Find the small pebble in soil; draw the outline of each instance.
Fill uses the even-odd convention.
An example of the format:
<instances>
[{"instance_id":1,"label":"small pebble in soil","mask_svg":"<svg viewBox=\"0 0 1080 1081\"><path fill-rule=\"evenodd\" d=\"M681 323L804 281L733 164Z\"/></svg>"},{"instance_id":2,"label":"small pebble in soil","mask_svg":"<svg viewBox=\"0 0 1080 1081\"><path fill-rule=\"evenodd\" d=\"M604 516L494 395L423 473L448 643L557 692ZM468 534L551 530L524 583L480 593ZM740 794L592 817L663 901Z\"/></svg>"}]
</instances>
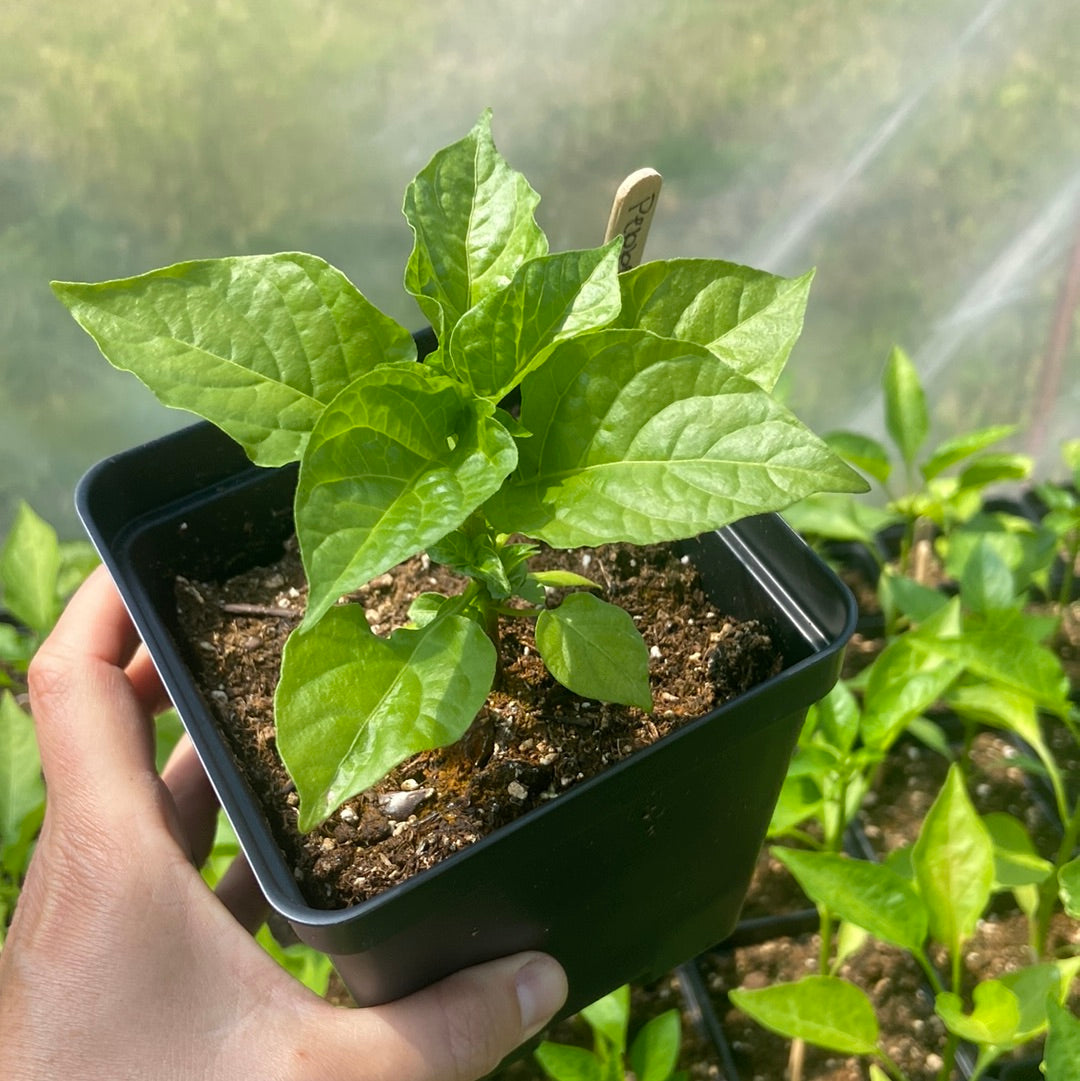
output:
<instances>
[{"instance_id":1,"label":"small pebble in soil","mask_svg":"<svg viewBox=\"0 0 1080 1081\"><path fill-rule=\"evenodd\" d=\"M413 815L419 806L434 795L434 788L414 788L413 789L387 793L378 797L378 805L386 817L396 822L403 822Z\"/></svg>"}]
</instances>

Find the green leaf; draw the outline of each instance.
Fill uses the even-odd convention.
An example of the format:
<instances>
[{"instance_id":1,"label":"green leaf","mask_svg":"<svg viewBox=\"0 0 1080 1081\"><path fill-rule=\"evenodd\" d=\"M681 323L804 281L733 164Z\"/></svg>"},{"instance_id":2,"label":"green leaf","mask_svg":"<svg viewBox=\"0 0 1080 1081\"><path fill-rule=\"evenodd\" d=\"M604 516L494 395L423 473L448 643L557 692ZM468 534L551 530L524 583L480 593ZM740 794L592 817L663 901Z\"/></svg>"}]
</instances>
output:
<instances>
[{"instance_id":1,"label":"green leaf","mask_svg":"<svg viewBox=\"0 0 1080 1081\"><path fill-rule=\"evenodd\" d=\"M561 570L552 570L548 571L537 571L530 573L529 577L542 586L554 588L576 588L581 587L593 589L599 589L599 585L586 577L569 571Z\"/></svg>"},{"instance_id":2,"label":"green leaf","mask_svg":"<svg viewBox=\"0 0 1080 1081\"><path fill-rule=\"evenodd\" d=\"M618 260L622 242L621 236L605 247L580 251L570 251L531 259L518 269L509 285L489 294L461 317L451 334L443 370L471 388L476 395L497 401L517 385L530 369L536 366L554 344L577 334L607 326L618 314L621 302L618 278Z\"/></svg>"},{"instance_id":3,"label":"green leaf","mask_svg":"<svg viewBox=\"0 0 1080 1081\"><path fill-rule=\"evenodd\" d=\"M491 111L486 111L466 137L438 152L407 188L403 210L415 237L405 276L405 285L435 329L440 341L445 341L463 314L492 292L508 284L524 261L547 254L547 240L532 216L540 198L520 173L513 171L498 152L491 137Z\"/></svg>"},{"instance_id":4,"label":"green leaf","mask_svg":"<svg viewBox=\"0 0 1080 1081\"><path fill-rule=\"evenodd\" d=\"M929 481L953 465L983 450L997 442L1013 434L1016 430L1016 425L1001 425L979 429L971 432L963 433L944 441L935 448L931 455L921 467L921 472L925 480Z\"/></svg>"},{"instance_id":5,"label":"green leaf","mask_svg":"<svg viewBox=\"0 0 1080 1081\"><path fill-rule=\"evenodd\" d=\"M927 437L929 426L925 397L916 368L905 351L895 346L886 364L884 376L885 414L886 429L899 450L909 470L913 467L919 450Z\"/></svg>"},{"instance_id":6,"label":"green leaf","mask_svg":"<svg viewBox=\"0 0 1080 1081\"><path fill-rule=\"evenodd\" d=\"M994 484L1028 479L1033 467L1033 460L1028 456L1020 454L1002 454L984 455L974 461L963 470L958 479L960 490L976 489L980 490Z\"/></svg>"},{"instance_id":7,"label":"green leaf","mask_svg":"<svg viewBox=\"0 0 1080 1081\"><path fill-rule=\"evenodd\" d=\"M893 468L887 450L878 440L856 433L844 431L836 431L825 436L825 441L830 448L851 464L869 475L882 484L886 484Z\"/></svg>"},{"instance_id":8,"label":"green leaf","mask_svg":"<svg viewBox=\"0 0 1080 1081\"><path fill-rule=\"evenodd\" d=\"M1038 855L1032 841L1021 822L1006 812L993 812L982 816L994 846L994 889L1012 889L1023 886L1041 883L1053 872L1053 865Z\"/></svg>"},{"instance_id":9,"label":"green leaf","mask_svg":"<svg viewBox=\"0 0 1080 1081\"><path fill-rule=\"evenodd\" d=\"M735 370L769 391L773 388L801 331L813 270L796 279L781 278L759 270L716 260L679 259L647 262L620 275L623 300L617 327L645 329L662 337L674 338L704 346Z\"/></svg>"},{"instance_id":10,"label":"green leaf","mask_svg":"<svg viewBox=\"0 0 1080 1081\"><path fill-rule=\"evenodd\" d=\"M587 1049L545 1041L540 1044L534 1052L535 1058L548 1077L555 1081L604 1081L602 1065L597 1057Z\"/></svg>"},{"instance_id":11,"label":"green leaf","mask_svg":"<svg viewBox=\"0 0 1080 1081\"><path fill-rule=\"evenodd\" d=\"M790 870L809 898L833 914L862 928L883 942L914 952L922 950L927 933L927 914L919 895L912 885L897 873L882 865L854 859L832 853L773 848L771 853Z\"/></svg>"},{"instance_id":12,"label":"green leaf","mask_svg":"<svg viewBox=\"0 0 1080 1081\"><path fill-rule=\"evenodd\" d=\"M737 989L728 992L733 1004L763 1026L789 1039L801 1038L818 1046L845 1054L875 1054L877 1049L878 1025L872 1004L861 989L845 980L830 976L810 976L793 983L782 983L755 990Z\"/></svg>"},{"instance_id":13,"label":"green leaf","mask_svg":"<svg viewBox=\"0 0 1080 1081\"><path fill-rule=\"evenodd\" d=\"M681 1040L681 1016L678 1009L671 1009L653 1018L642 1027L631 1046L628 1059L636 1081L668 1081L677 1063Z\"/></svg>"},{"instance_id":14,"label":"green leaf","mask_svg":"<svg viewBox=\"0 0 1080 1081\"><path fill-rule=\"evenodd\" d=\"M973 611L984 614L1011 607L1016 601L1017 592L1012 572L988 538L982 537L973 547L964 565L960 584L962 601L965 607Z\"/></svg>"},{"instance_id":15,"label":"green leaf","mask_svg":"<svg viewBox=\"0 0 1080 1081\"><path fill-rule=\"evenodd\" d=\"M958 956L961 946L972 934L989 900L994 880L994 850L989 832L975 811L967 794L959 766L953 765L939 794L925 817L913 850L913 859L918 887L928 912L931 937L948 948L952 957Z\"/></svg>"},{"instance_id":16,"label":"green leaf","mask_svg":"<svg viewBox=\"0 0 1080 1081\"><path fill-rule=\"evenodd\" d=\"M296 527L310 591L305 627L310 627L343 595L440 539L457 526L497 489L516 461L515 442L492 415L492 405L470 397L457 383L414 364L378 368L352 383L326 409L315 428L300 470L295 509Z\"/></svg>"},{"instance_id":17,"label":"green leaf","mask_svg":"<svg viewBox=\"0 0 1080 1081\"><path fill-rule=\"evenodd\" d=\"M806 536L828 540L861 542L872 550L876 542L876 534L897 520L894 515L848 496L839 496L832 493L818 493L805 498L783 510L783 516L794 530Z\"/></svg>"},{"instance_id":18,"label":"green leaf","mask_svg":"<svg viewBox=\"0 0 1080 1081\"><path fill-rule=\"evenodd\" d=\"M464 733L487 698L495 672L495 648L476 623L460 615L443 614L420 629L401 629L385 639L372 634L360 605L333 607L311 631L295 630L286 642L275 702L278 748L300 796L299 828L305 832L315 827L345 800L371 786L401 761L417 752L452 743Z\"/></svg>"},{"instance_id":19,"label":"green leaf","mask_svg":"<svg viewBox=\"0 0 1080 1081\"><path fill-rule=\"evenodd\" d=\"M544 364L523 380L521 420L534 436L519 445L519 467L487 507L490 522L505 532L518 530L560 548L620 541L642 544L685 538L757 512L779 509L817 489L860 490L865 484L808 430L753 383L737 374L700 346L656 337L644 331L607 329L558 345Z\"/></svg>"},{"instance_id":20,"label":"green leaf","mask_svg":"<svg viewBox=\"0 0 1080 1081\"><path fill-rule=\"evenodd\" d=\"M1020 1023L1020 1006L1016 995L998 980L985 980L975 986L973 993L973 1011L965 1015L962 998L951 992L938 993L935 1000L935 1011L942 1019L951 1033L984 1047L1008 1047Z\"/></svg>"},{"instance_id":21,"label":"green leaf","mask_svg":"<svg viewBox=\"0 0 1080 1081\"><path fill-rule=\"evenodd\" d=\"M51 629L59 614L58 578L61 564L60 551L55 530L41 518L24 502L19 502L12 527L0 552L0 598L11 615L42 637Z\"/></svg>"},{"instance_id":22,"label":"green leaf","mask_svg":"<svg viewBox=\"0 0 1080 1081\"><path fill-rule=\"evenodd\" d=\"M582 1015L595 1033L599 1035L620 1057L625 1050L630 1017L630 989L628 985L623 985L582 1009Z\"/></svg>"},{"instance_id":23,"label":"green leaf","mask_svg":"<svg viewBox=\"0 0 1080 1081\"><path fill-rule=\"evenodd\" d=\"M1060 962L1035 964L1004 973L999 979L1001 983L1016 996L1020 1009L1020 1018L1009 1046L1019 1046L1041 1034L1046 1028L1048 1019L1047 1006L1048 1001L1062 1001L1069 987L1062 985L1063 970L1075 972L1080 959L1071 958Z\"/></svg>"},{"instance_id":24,"label":"green leaf","mask_svg":"<svg viewBox=\"0 0 1080 1081\"><path fill-rule=\"evenodd\" d=\"M937 640L928 641L920 636L922 632L909 632L896 639L876 658L869 671L865 687L865 702L860 734L867 745L880 752L885 751L901 733L907 724L934 703L959 676L962 670L960 663L942 655L933 645Z\"/></svg>"},{"instance_id":25,"label":"green leaf","mask_svg":"<svg viewBox=\"0 0 1080 1081\"><path fill-rule=\"evenodd\" d=\"M1059 869L1058 876L1059 893L1064 908L1067 915L1074 919L1080 919L1080 856L1068 862Z\"/></svg>"},{"instance_id":26,"label":"green leaf","mask_svg":"<svg viewBox=\"0 0 1080 1081\"><path fill-rule=\"evenodd\" d=\"M32 719L20 708L11 694L5 691L0 694L0 849L19 840L23 820L45 802L45 791Z\"/></svg>"},{"instance_id":27,"label":"green leaf","mask_svg":"<svg viewBox=\"0 0 1080 1081\"><path fill-rule=\"evenodd\" d=\"M955 638L940 639L936 647L944 655L963 665L972 675L997 682L1031 697L1038 705L1060 716L1068 712L1068 680L1056 655L1048 648L1032 640L1026 631L1024 614L1018 612L996 612L990 620L982 621L972 618L965 621L963 634Z\"/></svg>"},{"instance_id":28,"label":"green leaf","mask_svg":"<svg viewBox=\"0 0 1080 1081\"><path fill-rule=\"evenodd\" d=\"M1073 1015L1068 1009L1051 1000L1048 1004L1048 1033L1045 1046L1043 1066L1046 1081L1080 1081L1080 1019Z\"/></svg>"},{"instance_id":29,"label":"green leaf","mask_svg":"<svg viewBox=\"0 0 1080 1081\"><path fill-rule=\"evenodd\" d=\"M114 366L134 373L165 405L186 409L213 422L243 446L255 463L274 467L299 458L323 407L345 386L380 363L416 359L415 347L409 332L371 305L341 272L316 257L297 252L185 262L132 278L95 284L53 283L53 290Z\"/></svg>"},{"instance_id":30,"label":"green leaf","mask_svg":"<svg viewBox=\"0 0 1080 1081\"><path fill-rule=\"evenodd\" d=\"M601 600L590 593L575 593L566 597L558 607L544 610L537 619L535 635L537 649L552 675L571 691L584 697L636 706L644 710L652 710L652 700L648 677L648 650L631 617L625 610Z\"/></svg>"},{"instance_id":31,"label":"green leaf","mask_svg":"<svg viewBox=\"0 0 1080 1081\"><path fill-rule=\"evenodd\" d=\"M828 694L815 705L818 729L831 747L843 753L850 751L854 745L859 733L861 716L857 700L852 692L844 682L837 682Z\"/></svg>"},{"instance_id":32,"label":"green leaf","mask_svg":"<svg viewBox=\"0 0 1080 1081\"><path fill-rule=\"evenodd\" d=\"M879 581L879 592L888 598L896 609L915 622L923 622L942 610L949 603L949 598L943 591L923 585L905 575L897 573L886 567Z\"/></svg>"},{"instance_id":33,"label":"green leaf","mask_svg":"<svg viewBox=\"0 0 1080 1081\"><path fill-rule=\"evenodd\" d=\"M513 589L500 553L494 539L487 532L470 536L463 528L451 532L436 543L427 546L428 554L432 559L461 574L476 578L483 584L494 599L503 599L510 596Z\"/></svg>"}]
</instances>

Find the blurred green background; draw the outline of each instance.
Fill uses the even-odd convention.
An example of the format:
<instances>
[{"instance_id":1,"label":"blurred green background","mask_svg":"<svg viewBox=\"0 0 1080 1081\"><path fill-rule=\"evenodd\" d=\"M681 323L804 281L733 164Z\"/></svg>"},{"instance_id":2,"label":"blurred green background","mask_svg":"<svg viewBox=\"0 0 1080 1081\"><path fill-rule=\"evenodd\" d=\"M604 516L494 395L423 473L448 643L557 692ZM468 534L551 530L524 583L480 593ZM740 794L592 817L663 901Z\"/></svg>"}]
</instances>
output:
<instances>
[{"instance_id":1,"label":"blurred green background","mask_svg":"<svg viewBox=\"0 0 1080 1081\"><path fill-rule=\"evenodd\" d=\"M412 238L399 212L404 187L436 149L462 136L489 105L499 148L544 197L538 214L555 250L600 242L614 188L625 174L647 163L664 173L665 184L647 255L720 257L789 275L818 267L804 337L793 355L785 391L794 410L821 432L841 425L881 433L880 373L893 342L909 349L928 388L937 435L999 421L1024 425L1013 446L1036 453L1042 474L1055 475L1059 441L1079 433L1080 382L1076 303L1066 289L1070 267L1080 267L1080 23L1075 0L674 0L582 0L545 4L489 0L97 0L5 0L0 13L0 536L22 496L67 536L79 532L70 503L75 480L94 460L188 421L163 409L132 377L113 371L50 294L49 280L116 278L192 257L300 249L323 256L343 269L369 298L410 327L421 322L400 281Z\"/></svg>"}]
</instances>

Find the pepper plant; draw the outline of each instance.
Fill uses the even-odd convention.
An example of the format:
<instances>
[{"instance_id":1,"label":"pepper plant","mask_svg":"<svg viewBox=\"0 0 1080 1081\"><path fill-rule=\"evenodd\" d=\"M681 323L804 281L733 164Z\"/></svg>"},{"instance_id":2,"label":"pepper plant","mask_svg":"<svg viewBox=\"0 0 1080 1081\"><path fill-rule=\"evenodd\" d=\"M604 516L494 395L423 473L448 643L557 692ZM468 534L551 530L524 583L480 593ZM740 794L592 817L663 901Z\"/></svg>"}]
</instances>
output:
<instances>
[{"instance_id":1,"label":"pepper plant","mask_svg":"<svg viewBox=\"0 0 1080 1081\"><path fill-rule=\"evenodd\" d=\"M294 520L309 588L306 614L285 647L275 706L279 750L300 794L299 828L309 830L407 756L460 738L481 708L495 678L499 618L535 618L537 648L554 677L577 694L650 709L647 650L627 614L588 592L588 582L543 576L528 567L538 541L561 549L612 542L643 544L686 538L754 513L781 508L817 490L862 491L865 483L770 394L800 330L811 274L790 280L724 262L692 259L650 263L618 275L619 240L593 249L552 253L533 213L539 197L496 151L487 112L465 138L438 153L407 188L403 210L415 237L404 282L437 335L438 348L419 365L411 333L371 305L341 272L311 255L293 253L185 262L129 279L92 284L54 283L55 292L115 366L134 372L168 405L189 409L218 424L261 466L300 461ZM383 638L372 633L361 608L338 599L423 550L469 577L465 591L455 597L422 596L408 625ZM546 585L586 586L552 609L543 606ZM503 407L512 391L521 396L519 413Z\"/></svg>"}]
</instances>

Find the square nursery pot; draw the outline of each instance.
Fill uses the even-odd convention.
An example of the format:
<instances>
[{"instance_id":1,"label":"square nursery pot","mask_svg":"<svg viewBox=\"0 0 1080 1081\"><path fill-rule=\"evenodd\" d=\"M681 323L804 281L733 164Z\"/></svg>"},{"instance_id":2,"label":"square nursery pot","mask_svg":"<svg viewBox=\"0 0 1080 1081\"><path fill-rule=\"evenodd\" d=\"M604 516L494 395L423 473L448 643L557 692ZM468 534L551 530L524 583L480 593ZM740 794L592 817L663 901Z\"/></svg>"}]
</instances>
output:
<instances>
[{"instance_id":1,"label":"square nursery pot","mask_svg":"<svg viewBox=\"0 0 1080 1081\"><path fill-rule=\"evenodd\" d=\"M689 542L685 550L700 567L713 604L734 617L762 619L782 651L786 666L778 675L424 872L360 904L331 912L307 904L184 659L179 642L173 578L220 579L277 559L291 531L295 467L267 470L252 465L235 443L208 424L199 424L101 462L81 481L76 498L80 517L115 579L268 900L306 943L329 954L352 994L362 1006L400 997L459 968L525 949L543 949L558 958L569 974L568 1015L624 982L657 977L725 937L733 929L805 710L833 686L855 617L854 600L839 580L776 515L759 516Z\"/></svg>"}]
</instances>

